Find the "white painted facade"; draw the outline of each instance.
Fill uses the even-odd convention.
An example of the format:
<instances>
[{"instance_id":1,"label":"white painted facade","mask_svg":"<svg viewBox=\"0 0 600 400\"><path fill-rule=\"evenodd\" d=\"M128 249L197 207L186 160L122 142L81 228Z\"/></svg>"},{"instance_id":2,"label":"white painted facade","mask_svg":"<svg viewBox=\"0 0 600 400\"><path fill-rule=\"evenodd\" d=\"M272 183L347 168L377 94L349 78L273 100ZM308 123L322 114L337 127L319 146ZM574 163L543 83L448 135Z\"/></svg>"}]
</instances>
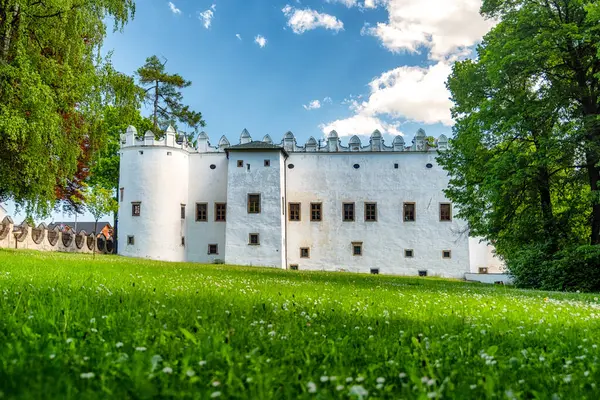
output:
<instances>
[{"instance_id":1,"label":"white painted facade","mask_svg":"<svg viewBox=\"0 0 600 400\"><path fill-rule=\"evenodd\" d=\"M402 137L396 137L391 146L386 146L379 132L375 130L368 145L362 145L358 137L352 137L347 146L343 146L336 133L332 132L324 144L312 138L303 146L298 146L292 133L288 132L280 145L274 145L268 135L261 141L253 141L246 129L242 132L239 145L232 146L224 136L214 148L204 133L199 134L196 148L175 141L175 132L169 128L163 140L155 140L151 133L138 140L136 130L131 126L121 140L120 202L118 235L120 255L174 261L187 261L204 263L223 262L230 264L333 271L342 270L354 272L411 275L426 271L428 275L461 278L468 272L477 272L480 265L489 263L489 272L497 272L492 253L462 233L466 223L460 220L442 221L440 217L440 203L449 203L443 192L448 183L447 173L435 162L436 152L447 149L448 139L442 135L436 142L437 148L428 148L424 131L419 130L411 145L406 146ZM343 203L354 203L354 221L343 221ZM415 221L404 221L404 203L415 203ZM248 203L248 194L260 195L260 212L252 212ZM365 203L376 203L376 221L366 221ZM311 221L311 203L321 203L321 221ZM290 220L290 203L300 203L300 221ZM216 205L226 203L226 221L216 221ZM206 220L197 221L197 203L206 205ZM140 203L140 216L133 216L133 203ZM258 234L258 244L251 243L250 234ZM354 245L361 245L360 255L355 255ZM301 248L308 248L308 254L301 254Z\"/></svg>"}]
</instances>

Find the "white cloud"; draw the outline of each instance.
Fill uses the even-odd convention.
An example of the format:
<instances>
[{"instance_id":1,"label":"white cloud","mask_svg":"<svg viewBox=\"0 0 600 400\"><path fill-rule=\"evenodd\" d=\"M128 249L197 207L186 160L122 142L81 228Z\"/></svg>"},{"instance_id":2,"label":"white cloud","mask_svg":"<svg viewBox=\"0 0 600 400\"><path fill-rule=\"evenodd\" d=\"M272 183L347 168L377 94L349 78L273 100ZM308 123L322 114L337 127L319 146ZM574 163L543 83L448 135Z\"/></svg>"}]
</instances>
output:
<instances>
[{"instance_id":1,"label":"white cloud","mask_svg":"<svg viewBox=\"0 0 600 400\"><path fill-rule=\"evenodd\" d=\"M338 19L334 16L328 14L320 13L314 10L308 8L304 9L296 9L289 5L287 5L281 10L288 19L287 25L292 28L293 32L297 34L301 34L307 31L315 29L320 27L338 32L338 31L343 30L343 22Z\"/></svg>"},{"instance_id":2,"label":"white cloud","mask_svg":"<svg viewBox=\"0 0 600 400\"><path fill-rule=\"evenodd\" d=\"M170 2L168 4L170 9L172 13L177 14L181 14L181 10L176 7L174 3Z\"/></svg>"},{"instance_id":3,"label":"white cloud","mask_svg":"<svg viewBox=\"0 0 600 400\"><path fill-rule=\"evenodd\" d=\"M375 8L379 5L385 4L386 0L366 0L362 3L358 0L326 0L327 3L340 3L344 5L349 8L355 7L366 8Z\"/></svg>"},{"instance_id":4,"label":"white cloud","mask_svg":"<svg viewBox=\"0 0 600 400\"><path fill-rule=\"evenodd\" d=\"M326 0L327 3L340 3L350 8L351 7L358 6L359 4L359 0Z\"/></svg>"},{"instance_id":5,"label":"white cloud","mask_svg":"<svg viewBox=\"0 0 600 400\"><path fill-rule=\"evenodd\" d=\"M328 96L324 98L323 101L324 104L331 104L332 102L332 98Z\"/></svg>"},{"instance_id":6,"label":"white cloud","mask_svg":"<svg viewBox=\"0 0 600 400\"><path fill-rule=\"evenodd\" d=\"M309 110L317 109L321 108L321 102L318 100L313 100L307 105L303 105L304 109Z\"/></svg>"},{"instance_id":7,"label":"white cloud","mask_svg":"<svg viewBox=\"0 0 600 400\"><path fill-rule=\"evenodd\" d=\"M240 34L239 33L235 35L237 39L238 38L240 40L242 40L242 38Z\"/></svg>"},{"instance_id":8,"label":"white cloud","mask_svg":"<svg viewBox=\"0 0 600 400\"><path fill-rule=\"evenodd\" d=\"M366 135L370 135L377 128L382 134L397 135L402 135L402 132L398 129L400 124L398 123L387 123L376 117L364 115L355 115L349 118L337 120L326 124L319 125L319 128L326 134L335 129L339 136Z\"/></svg>"},{"instance_id":9,"label":"white cloud","mask_svg":"<svg viewBox=\"0 0 600 400\"><path fill-rule=\"evenodd\" d=\"M211 25L213 17L214 17L214 13L216 10L216 4L213 4L210 9L208 9L205 11L198 14L198 18L203 22L203 26L207 29L209 29Z\"/></svg>"},{"instance_id":10,"label":"white cloud","mask_svg":"<svg viewBox=\"0 0 600 400\"><path fill-rule=\"evenodd\" d=\"M433 60L455 59L468 53L470 47L480 41L483 35L494 25L494 21L484 19L479 13L482 0L387 0L388 21L378 23L374 26L365 25L361 33L376 36L389 51L396 52L406 51L413 53L418 52L421 47L427 48L429 52L429 58ZM378 5L373 1L369 1L369 5Z\"/></svg>"},{"instance_id":11,"label":"white cloud","mask_svg":"<svg viewBox=\"0 0 600 400\"><path fill-rule=\"evenodd\" d=\"M259 47L263 48L265 47L267 43L267 39L261 35L257 35L254 40L259 46Z\"/></svg>"},{"instance_id":12,"label":"white cloud","mask_svg":"<svg viewBox=\"0 0 600 400\"><path fill-rule=\"evenodd\" d=\"M450 94L445 86L445 82L451 71L451 65L441 60L436 64L425 68L404 66L386 72L369 82L370 93L367 99L360 101L360 97L352 97L346 102L355 115L346 119L337 120L320 126L325 132L335 128L340 135L350 135L360 131L364 134L371 132L375 129L379 129L382 133L397 134L399 123L387 123L382 121L381 116L395 120L400 119L428 124L442 123L447 126L453 125L450 110L452 104L449 98Z\"/></svg>"}]
</instances>

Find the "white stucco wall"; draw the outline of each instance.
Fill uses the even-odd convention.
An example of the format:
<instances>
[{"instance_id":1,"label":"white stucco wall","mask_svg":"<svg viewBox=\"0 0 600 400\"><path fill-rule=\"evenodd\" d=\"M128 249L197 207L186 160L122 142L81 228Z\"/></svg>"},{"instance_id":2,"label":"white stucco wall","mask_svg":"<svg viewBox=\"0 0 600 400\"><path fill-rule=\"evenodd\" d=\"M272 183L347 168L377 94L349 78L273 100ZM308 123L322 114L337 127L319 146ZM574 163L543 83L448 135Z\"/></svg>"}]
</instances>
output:
<instances>
[{"instance_id":1,"label":"white stucco wall","mask_svg":"<svg viewBox=\"0 0 600 400\"><path fill-rule=\"evenodd\" d=\"M501 273L505 272L505 266L503 261L494 255L494 247L486 242L481 240L481 238L471 237L469 240L470 266L470 273L479 273L479 268L484 267L488 267L488 273Z\"/></svg>"},{"instance_id":2,"label":"white stucco wall","mask_svg":"<svg viewBox=\"0 0 600 400\"><path fill-rule=\"evenodd\" d=\"M180 204L188 204L189 164L187 150L165 146L159 144L121 148L120 177L120 188L124 188L124 197L119 199L119 253L126 256L175 261L185 261L185 247L181 245L181 238L185 233L185 221L180 218ZM141 202L141 213L139 217L132 216L132 202ZM127 238L130 234L134 236L134 245L127 245Z\"/></svg>"},{"instance_id":3,"label":"white stucco wall","mask_svg":"<svg viewBox=\"0 0 600 400\"><path fill-rule=\"evenodd\" d=\"M279 151L233 151L229 154L227 200L226 253L225 260L227 264L282 267L282 253L286 251L282 246L282 197L284 196L281 177L283 165L283 154ZM261 195L261 209L259 214L248 214L247 209L248 193ZM249 233L259 233L260 245L248 245ZM270 159L270 166L265 168L264 163L266 159ZM243 167L237 167L238 160L243 160Z\"/></svg>"},{"instance_id":4,"label":"white stucco wall","mask_svg":"<svg viewBox=\"0 0 600 400\"><path fill-rule=\"evenodd\" d=\"M186 259L193 262L212 263L216 260L225 260L226 250L225 238L226 230L226 222L215 221L215 203L227 203L227 197L228 161L225 153L191 153L189 160L189 186L188 203L186 209L186 248L187 252ZM196 221L196 203L207 203L208 216L206 221ZM208 254L208 244L218 244L218 254ZM210 169L211 165L215 165L215 169Z\"/></svg>"},{"instance_id":5,"label":"white stucco wall","mask_svg":"<svg viewBox=\"0 0 600 400\"><path fill-rule=\"evenodd\" d=\"M468 239L455 234L464 223L455 219L451 222L441 222L439 218L439 202L448 202L442 191L448 184L447 174L435 163L435 153L402 152L398 153L344 153L320 154L292 153L287 161L288 165L293 164L295 168L287 170L287 202L301 202L301 222L288 221L288 264L297 264L300 269L331 271L341 269L357 272L370 272L370 268L378 268L380 273L417 275L419 270L427 270L429 275L462 278L468 270L469 260ZM355 222L342 222L342 202L355 202ZM376 202L378 214L377 222L366 222L364 218L364 202ZM416 222L403 222L403 202L416 202ZM310 222L310 202L322 202L323 220L319 222ZM355 257L352 253L352 242L363 242L363 255ZM300 247L310 247L310 259L300 258ZM404 258L404 249L414 249L414 258ZM442 259L442 250L451 250L451 259ZM426 163L432 163L434 168L426 169ZM354 169L353 164L359 164L360 168ZM399 163L399 169L394 168L395 163Z\"/></svg>"}]
</instances>

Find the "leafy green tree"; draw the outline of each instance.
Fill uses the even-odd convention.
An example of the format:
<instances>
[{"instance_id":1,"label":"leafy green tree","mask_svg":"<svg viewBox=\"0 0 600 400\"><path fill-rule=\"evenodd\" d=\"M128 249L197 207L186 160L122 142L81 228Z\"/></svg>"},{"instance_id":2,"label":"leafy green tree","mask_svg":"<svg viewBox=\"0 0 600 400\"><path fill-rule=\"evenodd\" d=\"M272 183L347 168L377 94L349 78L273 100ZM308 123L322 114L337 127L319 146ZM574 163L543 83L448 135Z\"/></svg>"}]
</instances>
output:
<instances>
[{"instance_id":1,"label":"leafy green tree","mask_svg":"<svg viewBox=\"0 0 600 400\"><path fill-rule=\"evenodd\" d=\"M487 55L495 60L496 73L509 75L515 73L530 77L536 82L543 82L553 89L554 103L560 103L564 113L560 118L575 124L568 134L577 147L580 169L585 172L588 189L587 198L578 200L586 202L589 213L589 241L592 245L600 243L600 92L600 58L598 54L600 39L600 14L597 0L572 0L550 1L518 0L484 0L481 9L483 15L501 21L486 37L483 45Z\"/></svg>"},{"instance_id":2,"label":"leafy green tree","mask_svg":"<svg viewBox=\"0 0 600 400\"><path fill-rule=\"evenodd\" d=\"M94 218L95 223L94 228L94 233L97 237L97 223L102 216L118 212L118 203L115 199L113 194L110 190L100 187L93 187L87 191L85 195L85 201L86 209L91 213ZM96 245L94 245L94 257L95 255L95 251Z\"/></svg>"},{"instance_id":3,"label":"leafy green tree","mask_svg":"<svg viewBox=\"0 0 600 400\"><path fill-rule=\"evenodd\" d=\"M204 127L205 123L200 112L196 112L190 109L190 107L182 104L183 96L181 89L191 86L191 81L186 80L178 74L170 74L166 72L165 67L166 62L161 62L157 56L152 56L146 59L146 63L136 71L140 83L144 88L147 94L146 99L147 103L151 104L152 110L152 118L155 134L165 129L169 124L176 128L178 122L182 123L194 129L195 133L199 127Z\"/></svg>"},{"instance_id":4,"label":"leafy green tree","mask_svg":"<svg viewBox=\"0 0 600 400\"><path fill-rule=\"evenodd\" d=\"M0 4L0 177L0 198L11 198L19 205L25 205L30 213L46 213L52 208L56 196L55 187L65 184L76 172L83 139L87 137L93 148L101 139L102 132L96 129L101 101L96 91L103 83L102 61L96 57L106 33L106 21L113 20L115 29L121 29L134 14L134 0L94 0L86 1L64 0L38 1L2 0Z\"/></svg>"}]
</instances>

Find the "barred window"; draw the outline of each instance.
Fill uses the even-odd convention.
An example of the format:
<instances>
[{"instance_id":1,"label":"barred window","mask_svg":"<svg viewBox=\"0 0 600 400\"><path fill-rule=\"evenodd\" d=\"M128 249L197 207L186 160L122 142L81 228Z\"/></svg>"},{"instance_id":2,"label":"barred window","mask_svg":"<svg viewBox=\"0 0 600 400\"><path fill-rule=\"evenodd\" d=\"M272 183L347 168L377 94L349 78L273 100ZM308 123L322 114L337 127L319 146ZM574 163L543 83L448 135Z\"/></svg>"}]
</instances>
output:
<instances>
[{"instance_id":1,"label":"barred window","mask_svg":"<svg viewBox=\"0 0 600 400\"><path fill-rule=\"evenodd\" d=\"M451 210L451 204L449 203L441 203L440 206L440 221L451 221L452 217Z\"/></svg>"},{"instance_id":2,"label":"barred window","mask_svg":"<svg viewBox=\"0 0 600 400\"><path fill-rule=\"evenodd\" d=\"M320 203L311 203L311 221L321 221L322 219L322 204Z\"/></svg>"},{"instance_id":3,"label":"barred window","mask_svg":"<svg viewBox=\"0 0 600 400\"><path fill-rule=\"evenodd\" d=\"M139 202L133 202L132 205L132 216L140 216L141 212L141 203Z\"/></svg>"},{"instance_id":4,"label":"barred window","mask_svg":"<svg viewBox=\"0 0 600 400\"><path fill-rule=\"evenodd\" d=\"M354 203L343 203L343 221L354 221Z\"/></svg>"},{"instance_id":5,"label":"barred window","mask_svg":"<svg viewBox=\"0 0 600 400\"><path fill-rule=\"evenodd\" d=\"M196 206L196 221L200 221L205 222L208 220L207 211L207 203L197 203Z\"/></svg>"},{"instance_id":6,"label":"barred window","mask_svg":"<svg viewBox=\"0 0 600 400\"><path fill-rule=\"evenodd\" d=\"M352 242L352 254L355 256L361 256L362 254L362 242Z\"/></svg>"},{"instance_id":7,"label":"barred window","mask_svg":"<svg viewBox=\"0 0 600 400\"><path fill-rule=\"evenodd\" d=\"M208 254L211 255L218 254L218 245L216 244L209 244L208 247Z\"/></svg>"},{"instance_id":8,"label":"barred window","mask_svg":"<svg viewBox=\"0 0 600 400\"><path fill-rule=\"evenodd\" d=\"M215 206L215 221L225 222L226 220L226 203L216 203Z\"/></svg>"},{"instance_id":9,"label":"barred window","mask_svg":"<svg viewBox=\"0 0 600 400\"><path fill-rule=\"evenodd\" d=\"M375 203L365 203L365 221L377 221L377 204Z\"/></svg>"},{"instance_id":10,"label":"barred window","mask_svg":"<svg viewBox=\"0 0 600 400\"><path fill-rule=\"evenodd\" d=\"M289 203L289 221L300 221L301 219L301 207L300 203Z\"/></svg>"},{"instance_id":11,"label":"barred window","mask_svg":"<svg viewBox=\"0 0 600 400\"><path fill-rule=\"evenodd\" d=\"M248 194L248 201L247 208L249 215L250 213L255 214L260 213L261 208L261 204L260 194Z\"/></svg>"},{"instance_id":12,"label":"barred window","mask_svg":"<svg viewBox=\"0 0 600 400\"><path fill-rule=\"evenodd\" d=\"M300 248L300 258L310 258L310 249L308 248Z\"/></svg>"},{"instance_id":13,"label":"barred window","mask_svg":"<svg viewBox=\"0 0 600 400\"><path fill-rule=\"evenodd\" d=\"M403 209L404 217L404 221L415 221L416 219L415 207L415 203L404 203L404 211Z\"/></svg>"},{"instance_id":14,"label":"barred window","mask_svg":"<svg viewBox=\"0 0 600 400\"><path fill-rule=\"evenodd\" d=\"M257 233L252 233L250 234L249 235L249 244L252 245L259 245L260 243L259 238L259 234Z\"/></svg>"}]
</instances>

